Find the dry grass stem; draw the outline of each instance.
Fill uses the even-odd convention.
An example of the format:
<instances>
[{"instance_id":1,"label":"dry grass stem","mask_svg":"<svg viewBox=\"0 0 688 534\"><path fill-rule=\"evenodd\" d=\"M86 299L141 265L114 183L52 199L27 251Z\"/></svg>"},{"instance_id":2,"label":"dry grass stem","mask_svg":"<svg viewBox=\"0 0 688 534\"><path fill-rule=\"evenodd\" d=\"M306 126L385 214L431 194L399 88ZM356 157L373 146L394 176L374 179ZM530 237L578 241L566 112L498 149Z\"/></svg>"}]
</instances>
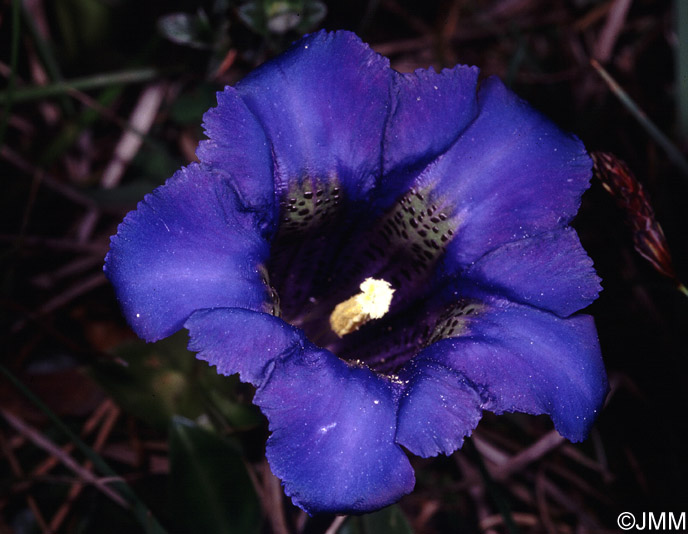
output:
<instances>
[{"instance_id":1,"label":"dry grass stem","mask_svg":"<svg viewBox=\"0 0 688 534\"><path fill-rule=\"evenodd\" d=\"M344 523L348 518L348 516L337 516L333 521L324 534L337 534L337 533Z\"/></svg>"},{"instance_id":2,"label":"dry grass stem","mask_svg":"<svg viewBox=\"0 0 688 534\"><path fill-rule=\"evenodd\" d=\"M129 504L116 492L106 485L104 479L100 479L94 476L90 471L86 470L60 448L37 430L26 424L7 410L0 410L0 412L8 423L18 432L30 440L33 444L59 459L61 463L71 470L85 482L93 485L115 502L128 509ZM111 482L115 480L110 479Z\"/></svg>"},{"instance_id":3,"label":"dry grass stem","mask_svg":"<svg viewBox=\"0 0 688 534\"><path fill-rule=\"evenodd\" d=\"M631 5L631 0L615 0L608 14L605 24L595 45L594 56L599 62L606 63L611 58L614 47L621 33L626 20L626 17Z\"/></svg>"},{"instance_id":4,"label":"dry grass stem","mask_svg":"<svg viewBox=\"0 0 688 534\"><path fill-rule=\"evenodd\" d=\"M5 458L7 458L11 470L15 477L21 480L24 476L23 470L11 447L7 442L3 433L0 431L0 450ZM43 515L35 499L32 495L27 495L26 500L27 504L31 510L37 523L43 534L52 534L52 532L43 516Z\"/></svg>"},{"instance_id":5,"label":"dry grass stem","mask_svg":"<svg viewBox=\"0 0 688 534\"><path fill-rule=\"evenodd\" d=\"M539 460L547 454L561 446L566 440L556 430L552 430L537 441L537 442L513 456L493 470L492 474L495 479L502 480L521 470L529 464Z\"/></svg>"},{"instance_id":6,"label":"dry grass stem","mask_svg":"<svg viewBox=\"0 0 688 534\"><path fill-rule=\"evenodd\" d=\"M73 300L90 291L98 287L105 285L106 281L105 275L99 272L83 279L69 287L60 294L46 302L33 313L30 314L29 319L35 320L64 306ZM22 319L16 322L12 327L12 332L15 333L22 329L27 324L27 320Z\"/></svg>"},{"instance_id":7,"label":"dry grass stem","mask_svg":"<svg viewBox=\"0 0 688 534\"><path fill-rule=\"evenodd\" d=\"M100 405L105 405L108 411L107 415L98 433L94 442L93 449L96 453L100 453L112 430L120 414L120 409L110 401L106 401ZM71 487L65 500L53 517L50 523L50 527L52 531L58 531L63 522L67 518L72 505L85 486L82 482L75 482ZM83 469L91 471L93 467L91 460L86 460L83 464Z\"/></svg>"},{"instance_id":8,"label":"dry grass stem","mask_svg":"<svg viewBox=\"0 0 688 534\"><path fill-rule=\"evenodd\" d=\"M156 83L148 86L142 91L137 104L130 115L129 126L123 133L113 152L113 158L102 174L101 180L102 188L111 189L118 185L126 169L143 144L143 136L147 134L154 122L165 93L166 87L164 83Z\"/></svg>"}]
</instances>

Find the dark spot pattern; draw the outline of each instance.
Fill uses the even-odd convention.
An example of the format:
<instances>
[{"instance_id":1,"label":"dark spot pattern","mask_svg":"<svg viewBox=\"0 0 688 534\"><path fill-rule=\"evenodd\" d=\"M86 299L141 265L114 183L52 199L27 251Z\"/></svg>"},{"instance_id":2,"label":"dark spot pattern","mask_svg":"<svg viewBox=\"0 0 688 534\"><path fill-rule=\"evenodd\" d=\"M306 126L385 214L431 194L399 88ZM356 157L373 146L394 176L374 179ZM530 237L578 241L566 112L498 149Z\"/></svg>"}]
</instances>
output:
<instances>
[{"instance_id":1,"label":"dark spot pattern","mask_svg":"<svg viewBox=\"0 0 688 534\"><path fill-rule=\"evenodd\" d=\"M327 180L304 178L301 182L296 181L292 182L289 189L283 197L280 203L280 224L278 240L291 234L309 232L315 228L323 225L337 210L341 201L341 190L336 179L332 178Z\"/></svg>"},{"instance_id":2,"label":"dark spot pattern","mask_svg":"<svg viewBox=\"0 0 688 534\"><path fill-rule=\"evenodd\" d=\"M260 265L259 269L263 283L267 289L269 300L266 304L264 311L265 312L277 317L281 317L280 297L278 292L271 284L268 268Z\"/></svg>"},{"instance_id":3,"label":"dark spot pattern","mask_svg":"<svg viewBox=\"0 0 688 534\"><path fill-rule=\"evenodd\" d=\"M467 333L470 317L479 313L482 309L483 305L474 301L463 300L449 307L440 315L435 324L431 334L425 339L425 345L430 345L438 341L454 337L458 337Z\"/></svg>"},{"instance_id":4,"label":"dark spot pattern","mask_svg":"<svg viewBox=\"0 0 688 534\"><path fill-rule=\"evenodd\" d=\"M383 213L377 223L373 225L367 236L350 256L350 264L346 274L352 281L370 277L387 280L398 291L396 299L406 300L424 289L424 285L433 272L435 265L445 252L455 233L458 225L458 217L452 216L453 208L444 198L438 197L428 189L420 190L412 189L397 200L393 206Z\"/></svg>"},{"instance_id":5,"label":"dark spot pattern","mask_svg":"<svg viewBox=\"0 0 688 534\"><path fill-rule=\"evenodd\" d=\"M333 176L327 179L308 177L292 181L287 191L283 193L280 202L280 223L278 232L273 240L269 269L274 287L278 289L281 303L281 313L286 319L298 326L299 315L312 304L313 288L321 283L323 275L329 270L332 252L327 246L328 236L335 231L342 214L342 192L337 178Z\"/></svg>"},{"instance_id":6,"label":"dark spot pattern","mask_svg":"<svg viewBox=\"0 0 688 534\"><path fill-rule=\"evenodd\" d=\"M395 205L383 216L373 235L368 247L363 253L363 257L373 262L385 257L389 258L391 252L396 254L395 261L388 264L379 275L391 282L394 288L410 284L417 284L427 278L438 259L442 256L456 229L457 221L446 214L452 212L443 199L434 199L431 192L412 189L397 201Z\"/></svg>"},{"instance_id":7,"label":"dark spot pattern","mask_svg":"<svg viewBox=\"0 0 688 534\"><path fill-rule=\"evenodd\" d=\"M362 211L359 205L346 199L335 176L325 180L308 177L295 182L283 193L280 205L280 227L273 241L269 269L271 282L279 294L274 296L275 308L287 322L303 329L310 340L350 362L362 362L378 372L391 375L424 347L438 340L462 334L465 317L478 309L463 301L449 309L427 303L436 266L456 232L458 221L452 205L429 188L409 190L376 218ZM395 290L392 306L385 317L363 325L359 330L340 338L330 331L329 316L336 305L357 293L359 284L367 277L387 280Z\"/></svg>"}]
</instances>

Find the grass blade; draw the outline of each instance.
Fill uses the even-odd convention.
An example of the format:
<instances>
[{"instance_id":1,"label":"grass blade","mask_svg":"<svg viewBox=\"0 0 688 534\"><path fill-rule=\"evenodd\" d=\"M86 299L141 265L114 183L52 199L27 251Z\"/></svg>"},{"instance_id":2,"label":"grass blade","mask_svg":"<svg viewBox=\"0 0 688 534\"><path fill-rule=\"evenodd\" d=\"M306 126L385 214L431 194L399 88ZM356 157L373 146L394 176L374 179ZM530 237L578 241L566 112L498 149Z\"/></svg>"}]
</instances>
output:
<instances>
[{"instance_id":1,"label":"grass blade","mask_svg":"<svg viewBox=\"0 0 688 534\"><path fill-rule=\"evenodd\" d=\"M667 155L672 162L684 175L688 176L688 162L684 156L672 142L650 119L637 105L633 100L613 78L595 59L590 59L591 64L624 106L636 119L661 148L665 151Z\"/></svg>"}]
</instances>

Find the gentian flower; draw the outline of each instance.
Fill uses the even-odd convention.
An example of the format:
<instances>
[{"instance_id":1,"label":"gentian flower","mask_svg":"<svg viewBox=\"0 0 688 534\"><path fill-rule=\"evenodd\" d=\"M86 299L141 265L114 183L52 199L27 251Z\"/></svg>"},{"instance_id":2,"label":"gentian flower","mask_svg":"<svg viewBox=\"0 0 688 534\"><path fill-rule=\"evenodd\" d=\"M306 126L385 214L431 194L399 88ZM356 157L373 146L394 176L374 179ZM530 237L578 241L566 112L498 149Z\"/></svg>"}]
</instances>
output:
<instances>
[{"instance_id":1,"label":"gentian flower","mask_svg":"<svg viewBox=\"0 0 688 534\"><path fill-rule=\"evenodd\" d=\"M478 83L478 69L461 65L438 73L430 69L402 75L350 32L319 33L308 36L218 95L218 106L204 115L207 138L198 148L199 162L182 169L129 213L113 237L105 268L131 327L144 339L153 342L186 327L190 334L190 348L224 374L234 374L257 387L254 400L269 420L268 461L294 503L309 512L363 513L386 506L412 490L415 476L404 448L421 457L453 453L477 425L483 410L549 415L559 433L573 441L584 440L605 397L607 384L593 319L577 312L598 297L599 280L570 223L589 184L592 163L579 139L562 131L492 77Z\"/></svg>"}]
</instances>

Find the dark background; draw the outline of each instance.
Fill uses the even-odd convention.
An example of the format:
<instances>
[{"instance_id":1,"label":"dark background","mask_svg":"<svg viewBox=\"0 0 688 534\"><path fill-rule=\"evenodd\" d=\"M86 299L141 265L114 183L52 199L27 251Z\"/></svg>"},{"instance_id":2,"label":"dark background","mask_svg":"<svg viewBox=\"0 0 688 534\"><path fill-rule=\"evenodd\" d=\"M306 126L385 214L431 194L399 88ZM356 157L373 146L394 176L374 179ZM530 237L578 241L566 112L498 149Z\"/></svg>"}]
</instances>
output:
<instances>
[{"instance_id":1,"label":"dark background","mask_svg":"<svg viewBox=\"0 0 688 534\"><path fill-rule=\"evenodd\" d=\"M664 152L655 135L638 122L589 63L596 57L632 99L632 106L646 114L681 152L685 153L688 125L680 120L688 95L681 91L679 59L688 49L688 29L668 1L520 0L374 0L325 3L326 14L313 2L149 2L122 0L25 1L0 3L0 77L2 81L0 179L0 338L3 366L109 463L170 532L326 532L333 517L308 518L283 499L262 458L266 425L249 401L253 392L233 379L213 376L186 351L183 333L162 345L139 344L125 323L101 268L108 241L127 210L194 156L202 113L214 104L214 94L284 48L301 33L321 28L353 30L401 71L466 63L481 66L483 76L496 75L565 129L575 132L591 151L609 151L628 163L646 192L663 227L678 279L688 281L686 198L688 174ZM518 415L486 416L470 442L450 458L414 459L418 481L415 492L384 513L345 521L339 532L574 532L615 532L619 512L688 512L686 429L688 298L636 253L626 211L594 179L575 224L603 282L604 292L588 311L595 316L612 389L605 409L587 442L573 445L556 440L549 419ZM90 484L80 487L73 471L63 466L66 456L101 476L24 390L3 377L0 392L0 532L145 532L136 516ZM282 34L274 15L281 9L298 14L292 27ZM214 516L203 507L215 499L228 505ZM193 477L204 470L225 475L200 481ZM36 444L41 436L57 446L61 454ZM127 123L151 111L133 134ZM199 424L181 425L175 413ZM195 472L182 466L203 463Z\"/></svg>"}]
</instances>

